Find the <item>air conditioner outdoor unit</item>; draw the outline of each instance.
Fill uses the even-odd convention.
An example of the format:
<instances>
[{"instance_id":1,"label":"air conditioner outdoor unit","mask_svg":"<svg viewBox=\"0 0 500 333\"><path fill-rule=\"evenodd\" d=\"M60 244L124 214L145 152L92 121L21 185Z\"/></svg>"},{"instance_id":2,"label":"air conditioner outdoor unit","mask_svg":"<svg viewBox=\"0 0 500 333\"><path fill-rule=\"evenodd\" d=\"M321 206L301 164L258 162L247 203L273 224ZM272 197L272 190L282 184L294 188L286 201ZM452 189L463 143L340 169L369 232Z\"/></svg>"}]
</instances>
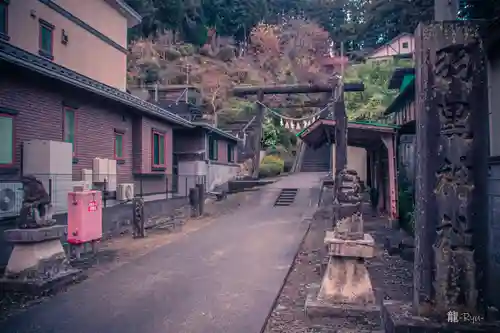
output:
<instances>
[{"instance_id":1,"label":"air conditioner outdoor unit","mask_svg":"<svg viewBox=\"0 0 500 333\"><path fill-rule=\"evenodd\" d=\"M109 172L108 167L109 164L107 159L98 158L94 158L93 161L93 182L96 183L103 183L107 180Z\"/></svg>"},{"instance_id":2,"label":"air conditioner outdoor unit","mask_svg":"<svg viewBox=\"0 0 500 333\"><path fill-rule=\"evenodd\" d=\"M73 191L75 191L75 187L81 187L84 191L88 191L92 190L92 182L84 181L74 181L73 184Z\"/></svg>"},{"instance_id":3,"label":"air conditioner outdoor unit","mask_svg":"<svg viewBox=\"0 0 500 333\"><path fill-rule=\"evenodd\" d=\"M23 187L21 182L0 182L0 219L4 218L15 217L19 215L22 206L23 198Z\"/></svg>"},{"instance_id":4,"label":"air conditioner outdoor unit","mask_svg":"<svg viewBox=\"0 0 500 333\"><path fill-rule=\"evenodd\" d=\"M89 183L92 184L93 180L93 170L91 169L81 169L81 180L85 182L85 183Z\"/></svg>"},{"instance_id":5,"label":"air conditioner outdoor unit","mask_svg":"<svg viewBox=\"0 0 500 333\"><path fill-rule=\"evenodd\" d=\"M122 201L131 201L134 197L134 184L119 184L118 183L116 195L117 193L117 200Z\"/></svg>"}]
</instances>

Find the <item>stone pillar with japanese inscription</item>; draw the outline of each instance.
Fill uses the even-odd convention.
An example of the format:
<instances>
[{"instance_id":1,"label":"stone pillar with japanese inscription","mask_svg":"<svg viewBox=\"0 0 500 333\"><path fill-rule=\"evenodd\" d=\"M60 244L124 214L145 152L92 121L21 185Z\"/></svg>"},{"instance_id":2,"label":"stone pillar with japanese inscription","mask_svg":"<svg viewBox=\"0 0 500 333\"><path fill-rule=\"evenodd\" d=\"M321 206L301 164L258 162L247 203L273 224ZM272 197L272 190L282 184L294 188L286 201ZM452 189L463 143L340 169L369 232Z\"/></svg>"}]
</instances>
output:
<instances>
[{"instance_id":1,"label":"stone pillar with japanese inscription","mask_svg":"<svg viewBox=\"0 0 500 333\"><path fill-rule=\"evenodd\" d=\"M418 26L415 34L417 144L415 248L413 305L394 301L383 301L382 318L386 332L397 332L412 328L412 332L499 332L500 327L489 314L487 283L486 279L488 230L487 200L488 113L485 54L476 24L465 21L448 21Z\"/></svg>"}]
</instances>

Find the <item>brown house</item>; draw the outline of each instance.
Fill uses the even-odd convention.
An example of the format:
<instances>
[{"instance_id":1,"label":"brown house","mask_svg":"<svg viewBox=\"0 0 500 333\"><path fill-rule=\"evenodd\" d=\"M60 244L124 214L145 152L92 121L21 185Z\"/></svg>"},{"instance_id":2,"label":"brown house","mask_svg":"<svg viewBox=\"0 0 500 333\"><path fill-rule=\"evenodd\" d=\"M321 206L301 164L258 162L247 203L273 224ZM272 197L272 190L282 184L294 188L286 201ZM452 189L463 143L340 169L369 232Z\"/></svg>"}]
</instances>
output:
<instances>
[{"instance_id":1,"label":"brown house","mask_svg":"<svg viewBox=\"0 0 500 333\"><path fill-rule=\"evenodd\" d=\"M212 179L211 185L223 182L236 175L238 168L232 161L237 138L206 124L194 123L160 107L125 92L126 68L126 28L140 22L140 16L121 1L105 0L87 0L84 6L70 0L59 1L41 0L11 1L0 0L0 116L0 187L16 180L27 171L50 179L49 192L62 192L52 200L63 200L76 181L85 181L85 173L94 173L93 187L101 189L102 185L95 182L96 158L116 161L116 165L108 170L107 191L116 196L121 184L133 184L136 194L152 196L162 194L164 200L172 191L187 195L188 186L198 181L200 177ZM65 142L71 145L72 154L68 157L61 152L52 153L47 166L37 160L48 156L27 157L24 145L31 140L46 140L52 142ZM192 167L193 160L202 164L198 169Z\"/></svg>"}]
</instances>

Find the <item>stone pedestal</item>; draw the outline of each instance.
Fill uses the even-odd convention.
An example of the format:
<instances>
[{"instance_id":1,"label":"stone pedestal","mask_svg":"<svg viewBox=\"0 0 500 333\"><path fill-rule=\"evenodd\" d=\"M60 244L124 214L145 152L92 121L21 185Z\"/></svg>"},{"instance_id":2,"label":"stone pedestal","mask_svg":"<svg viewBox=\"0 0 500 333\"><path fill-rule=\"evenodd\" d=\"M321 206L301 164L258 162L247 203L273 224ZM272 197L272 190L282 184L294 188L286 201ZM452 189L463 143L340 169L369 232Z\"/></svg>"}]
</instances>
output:
<instances>
[{"instance_id":1,"label":"stone pedestal","mask_svg":"<svg viewBox=\"0 0 500 333\"><path fill-rule=\"evenodd\" d=\"M369 234L364 234L363 238L355 240L349 239L341 239L336 237L335 232L330 231L326 233L325 244L327 244L330 258L324 275L320 285L313 285L310 290L306 303L306 312L310 317L319 316L342 316L347 314L350 316L357 314L362 316L369 312L375 312L379 311L369 275L365 265L364 259L373 257L375 244L373 239Z\"/></svg>"},{"instance_id":2,"label":"stone pedestal","mask_svg":"<svg viewBox=\"0 0 500 333\"><path fill-rule=\"evenodd\" d=\"M7 241L13 243L14 247L8 262L3 278L0 279L0 283L4 289L33 293L40 293L71 282L81 277L81 271L71 267L68 261L60 240L65 234L66 230L65 226L54 225L54 226L32 229L12 229L4 231L4 235Z\"/></svg>"},{"instance_id":3,"label":"stone pedestal","mask_svg":"<svg viewBox=\"0 0 500 333\"><path fill-rule=\"evenodd\" d=\"M357 314L362 316L379 311L369 275L364 260L373 257L375 252L375 242L370 235L363 233L363 219L361 209L361 202L357 185L357 176L354 172L344 173L344 182L338 185L338 189L342 191L343 196L337 195L334 207L334 218L336 222L334 230L326 232L324 242L328 249L329 260L321 284L312 286L306 301L305 309L308 316L352 316Z\"/></svg>"}]
</instances>

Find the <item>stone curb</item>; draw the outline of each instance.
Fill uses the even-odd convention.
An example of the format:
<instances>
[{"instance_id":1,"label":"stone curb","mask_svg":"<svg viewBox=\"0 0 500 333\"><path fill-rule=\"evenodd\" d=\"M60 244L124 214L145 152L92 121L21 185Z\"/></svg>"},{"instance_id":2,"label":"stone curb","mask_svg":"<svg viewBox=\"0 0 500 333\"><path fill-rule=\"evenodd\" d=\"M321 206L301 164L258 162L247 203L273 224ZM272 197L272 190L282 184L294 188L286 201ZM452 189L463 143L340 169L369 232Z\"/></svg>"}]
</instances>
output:
<instances>
[{"instance_id":1,"label":"stone curb","mask_svg":"<svg viewBox=\"0 0 500 333\"><path fill-rule=\"evenodd\" d=\"M289 276L295 266L295 262L299 254L303 244L306 238L309 233L311 226L311 219L302 219L302 222L307 222L308 224L307 228L300 242L294 255L290 266L284 278L278 291L276 296L273 301L270 309L265 319L261 329L259 333L264 333L270 318L272 315L285 286Z\"/></svg>"}]
</instances>

